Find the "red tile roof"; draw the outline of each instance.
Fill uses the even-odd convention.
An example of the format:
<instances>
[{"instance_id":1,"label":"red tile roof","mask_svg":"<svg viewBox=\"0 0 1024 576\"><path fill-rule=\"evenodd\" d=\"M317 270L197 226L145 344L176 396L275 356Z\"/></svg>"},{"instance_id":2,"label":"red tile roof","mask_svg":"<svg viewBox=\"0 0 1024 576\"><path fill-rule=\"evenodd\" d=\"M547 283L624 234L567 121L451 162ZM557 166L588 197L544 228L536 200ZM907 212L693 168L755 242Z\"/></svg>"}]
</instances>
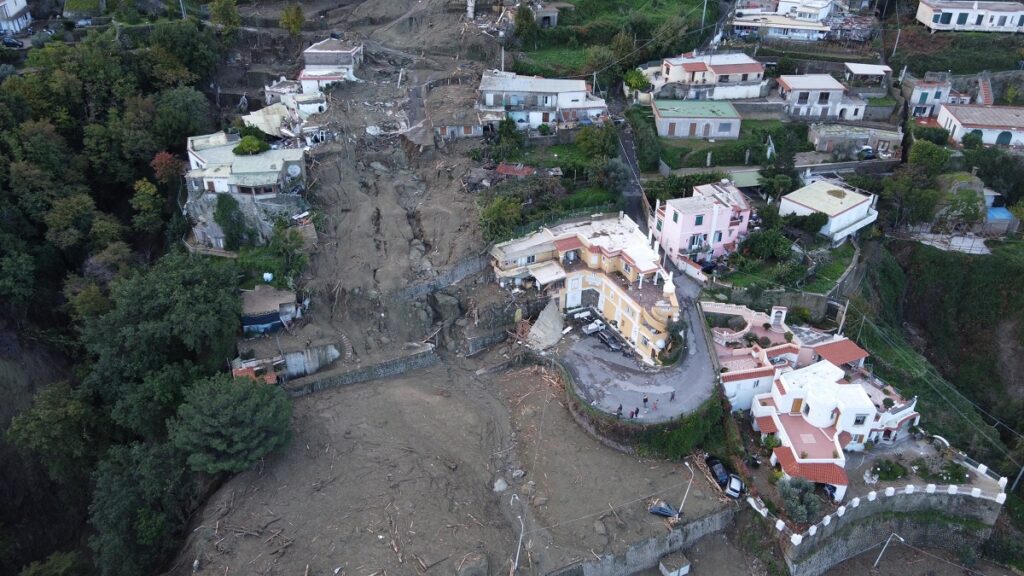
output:
<instances>
[{"instance_id":1,"label":"red tile roof","mask_svg":"<svg viewBox=\"0 0 1024 576\"><path fill-rule=\"evenodd\" d=\"M513 165L502 162L499 165L496 170L499 174L520 177L525 177L534 175L536 173L536 169L530 166L518 165Z\"/></svg>"},{"instance_id":2,"label":"red tile roof","mask_svg":"<svg viewBox=\"0 0 1024 576\"><path fill-rule=\"evenodd\" d=\"M845 364L857 361L868 357L869 353L858 346L851 340L845 338L840 340L819 345L813 348L816 353L824 359L837 366L841 366Z\"/></svg>"},{"instance_id":3,"label":"red tile roof","mask_svg":"<svg viewBox=\"0 0 1024 576\"><path fill-rule=\"evenodd\" d=\"M774 382L778 389L781 395L785 396L786 394L786 390L783 384L782 383L781 379L776 378L775 382Z\"/></svg>"},{"instance_id":4,"label":"red tile roof","mask_svg":"<svg viewBox=\"0 0 1024 576\"><path fill-rule=\"evenodd\" d=\"M765 349L766 355L770 358L777 357L788 353L799 354L801 348L797 345L792 343L789 343Z\"/></svg>"},{"instance_id":5,"label":"red tile roof","mask_svg":"<svg viewBox=\"0 0 1024 576\"><path fill-rule=\"evenodd\" d=\"M762 64L758 63L743 63L739 64L712 65L712 69L717 75L725 74L759 73L764 69Z\"/></svg>"},{"instance_id":6,"label":"red tile roof","mask_svg":"<svg viewBox=\"0 0 1024 576\"><path fill-rule=\"evenodd\" d=\"M784 472L789 476L802 478L812 482L829 484L837 486L849 484L848 476L843 468L838 465L829 463L798 463L791 449L787 447L776 447L773 452Z\"/></svg>"},{"instance_id":7,"label":"red tile roof","mask_svg":"<svg viewBox=\"0 0 1024 576\"><path fill-rule=\"evenodd\" d=\"M577 236L572 236L574 237L554 241L554 246L558 252L565 252L577 249L584 246Z\"/></svg>"},{"instance_id":8,"label":"red tile roof","mask_svg":"<svg viewBox=\"0 0 1024 576\"><path fill-rule=\"evenodd\" d=\"M733 372L726 372L722 374L721 378L723 382L730 382L762 377L770 377L775 375L775 368L771 366L744 370Z\"/></svg>"},{"instance_id":9,"label":"red tile roof","mask_svg":"<svg viewBox=\"0 0 1024 576\"><path fill-rule=\"evenodd\" d=\"M682 65L683 70L687 72L700 72L707 71L708 69L707 65L702 62L687 62Z\"/></svg>"},{"instance_id":10,"label":"red tile roof","mask_svg":"<svg viewBox=\"0 0 1024 576\"><path fill-rule=\"evenodd\" d=\"M757 417L756 420L759 430L763 433L776 433L778 429L773 418L770 416L764 416L762 417Z\"/></svg>"}]
</instances>

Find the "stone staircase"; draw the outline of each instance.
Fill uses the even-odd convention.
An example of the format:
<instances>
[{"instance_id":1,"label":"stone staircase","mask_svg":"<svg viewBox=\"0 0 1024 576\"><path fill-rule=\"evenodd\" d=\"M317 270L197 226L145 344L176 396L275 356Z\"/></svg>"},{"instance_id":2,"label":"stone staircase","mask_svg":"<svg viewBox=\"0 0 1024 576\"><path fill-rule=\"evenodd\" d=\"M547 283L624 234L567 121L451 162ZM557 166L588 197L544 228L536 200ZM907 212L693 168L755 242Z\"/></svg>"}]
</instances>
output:
<instances>
[{"instance_id":1,"label":"stone staircase","mask_svg":"<svg viewBox=\"0 0 1024 576\"><path fill-rule=\"evenodd\" d=\"M979 91L978 96L979 104L986 106L992 106L994 102L993 92L990 77L987 75L981 75L979 79Z\"/></svg>"}]
</instances>

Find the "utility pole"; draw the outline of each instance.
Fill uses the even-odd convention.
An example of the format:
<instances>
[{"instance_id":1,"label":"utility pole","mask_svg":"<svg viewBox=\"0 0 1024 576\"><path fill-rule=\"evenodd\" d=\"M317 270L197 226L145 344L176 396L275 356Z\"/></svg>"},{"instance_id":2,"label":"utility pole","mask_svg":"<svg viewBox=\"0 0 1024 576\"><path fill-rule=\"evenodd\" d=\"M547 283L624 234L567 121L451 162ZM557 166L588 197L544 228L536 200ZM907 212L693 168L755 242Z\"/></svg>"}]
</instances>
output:
<instances>
[{"instance_id":1,"label":"utility pole","mask_svg":"<svg viewBox=\"0 0 1024 576\"><path fill-rule=\"evenodd\" d=\"M1015 493L1021 480L1024 475L1024 467L1023 465L1015 480L1011 487L1010 492Z\"/></svg>"},{"instance_id":2,"label":"utility pole","mask_svg":"<svg viewBox=\"0 0 1024 576\"><path fill-rule=\"evenodd\" d=\"M179 0L180 7L182 16L182 20L184 20L187 18L184 4L184 0Z\"/></svg>"},{"instance_id":3,"label":"utility pole","mask_svg":"<svg viewBox=\"0 0 1024 576\"><path fill-rule=\"evenodd\" d=\"M905 543L904 539L894 532L887 539L880 553L873 566L873 568L877 568L879 563L891 540L894 537L898 538L900 541Z\"/></svg>"},{"instance_id":4,"label":"utility pole","mask_svg":"<svg viewBox=\"0 0 1024 576\"><path fill-rule=\"evenodd\" d=\"M891 55L890 58L894 58L900 37L901 32L901 28L897 28L897 35L894 44L893 50Z\"/></svg>"},{"instance_id":5,"label":"utility pole","mask_svg":"<svg viewBox=\"0 0 1024 576\"><path fill-rule=\"evenodd\" d=\"M702 12L701 27L701 29L703 29L705 24L705 19L707 3L707 0L704 0Z\"/></svg>"}]
</instances>

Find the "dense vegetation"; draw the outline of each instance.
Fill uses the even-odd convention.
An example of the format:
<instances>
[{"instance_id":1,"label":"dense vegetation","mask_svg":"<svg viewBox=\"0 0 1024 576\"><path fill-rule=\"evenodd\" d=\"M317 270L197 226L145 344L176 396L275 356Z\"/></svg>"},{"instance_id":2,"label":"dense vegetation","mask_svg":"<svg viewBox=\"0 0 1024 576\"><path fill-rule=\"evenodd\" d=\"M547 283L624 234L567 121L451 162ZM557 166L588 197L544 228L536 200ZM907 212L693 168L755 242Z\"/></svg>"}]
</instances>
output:
<instances>
[{"instance_id":1,"label":"dense vegetation","mask_svg":"<svg viewBox=\"0 0 1024 576\"><path fill-rule=\"evenodd\" d=\"M182 165L178 157L187 136L215 129L208 99L193 87L209 78L219 57L220 39L192 21L92 33L74 47L55 41L29 52L24 75L6 77L0 87L0 307L3 311L0 329L61 351L75 367L64 380L39 389L30 408L15 417L3 437L20 451L26 473L5 478L0 492L25 495L0 502L0 573L23 574L100 574L126 576L155 574L178 546L189 514L220 475L241 470L286 440L291 405L279 388L214 376L232 355L241 311L237 288L257 256L237 261L188 256L179 245L186 226L176 205ZM282 232L263 254L293 270L305 262L293 256L297 239ZM59 509L40 515L30 501L43 498L59 503Z\"/></svg>"}]
</instances>

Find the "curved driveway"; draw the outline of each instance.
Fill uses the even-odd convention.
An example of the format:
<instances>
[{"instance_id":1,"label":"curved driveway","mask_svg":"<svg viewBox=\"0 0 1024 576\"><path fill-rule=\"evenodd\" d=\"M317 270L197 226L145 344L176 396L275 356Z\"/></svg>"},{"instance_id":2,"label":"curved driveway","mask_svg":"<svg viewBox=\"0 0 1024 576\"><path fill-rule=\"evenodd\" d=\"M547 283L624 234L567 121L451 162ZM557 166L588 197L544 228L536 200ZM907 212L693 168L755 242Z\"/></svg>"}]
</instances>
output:
<instances>
[{"instance_id":1,"label":"curved driveway","mask_svg":"<svg viewBox=\"0 0 1024 576\"><path fill-rule=\"evenodd\" d=\"M693 411L712 395L715 384L714 370L704 334L693 330L703 330L694 303L701 286L678 271L675 275L676 292L686 320L687 354L676 365L662 369L640 367L635 360L609 350L595 337L582 337L567 350L562 358L577 380L579 394L592 405L613 414L621 403L625 419L631 409L639 408L641 422L659 422ZM649 399L648 408L644 410L642 398L645 393ZM675 401L669 400L675 390ZM657 400L657 410L653 409Z\"/></svg>"}]
</instances>

